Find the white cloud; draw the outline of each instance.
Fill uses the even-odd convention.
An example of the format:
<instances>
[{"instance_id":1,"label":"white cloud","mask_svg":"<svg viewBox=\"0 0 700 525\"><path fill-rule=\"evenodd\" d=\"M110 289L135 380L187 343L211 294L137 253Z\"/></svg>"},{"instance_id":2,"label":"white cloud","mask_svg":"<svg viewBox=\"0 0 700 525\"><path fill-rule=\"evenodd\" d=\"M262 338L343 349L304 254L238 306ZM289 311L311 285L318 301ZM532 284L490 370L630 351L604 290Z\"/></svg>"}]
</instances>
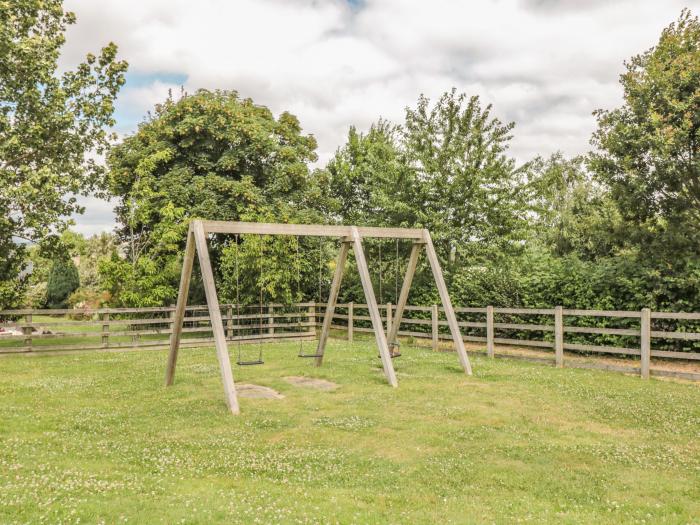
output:
<instances>
[{"instance_id":1,"label":"white cloud","mask_svg":"<svg viewBox=\"0 0 700 525\"><path fill-rule=\"evenodd\" d=\"M67 0L67 7L77 13L79 23L70 30L62 63L68 65L111 40L120 46L120 55L129 61L131 71L141 74L176 73L187 77L186 89L209 88L233 89L278 113L288 109L298 116L306 131L318 137L321 163L342 143L350 125L366 128L380 116L400 123L406 106L413 105L421 92L434 99L453 86L494 105L494 112L503 120L516 120L512 152L520 161L559 149L571 155L586 151L595 123L593 109L616 106L621 99L617 82L624 60L654 45L663 27L677 18L684 5L680 0L623 0L608 2L601 0L493 0L477 2L456 2L449 0L367 0L355 8L341 0L199 0L102 0L98 2ZM142 113L164 97L171 84L155 83L125 90L122 104Z\"/></svg>"},{"instance_id":2,"label":"white cloud","mask_svg":"<svg viewBox=\"0 0 700 525\"><path fill-rule=\"evenodd\" d=\"M80 197L80 203L85 209L85 213L75 217L76 223L71 229L88 237L103 232L108 232L114 230L114 216L112 203L93 197Z\"/></svg>"}]
</instances>

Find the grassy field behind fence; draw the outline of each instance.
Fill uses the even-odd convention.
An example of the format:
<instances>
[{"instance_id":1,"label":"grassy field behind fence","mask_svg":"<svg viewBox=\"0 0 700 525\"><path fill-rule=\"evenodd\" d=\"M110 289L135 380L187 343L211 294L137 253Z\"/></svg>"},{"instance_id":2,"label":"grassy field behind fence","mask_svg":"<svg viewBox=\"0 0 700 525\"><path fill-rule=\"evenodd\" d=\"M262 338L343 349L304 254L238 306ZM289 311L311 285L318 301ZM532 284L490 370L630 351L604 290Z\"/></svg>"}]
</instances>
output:
<instances>
[{"instance_id":1,"label":"grassy field behind fence","mask_svg":"<svg viewBox=\"0 0 700 525\"><path fill-rule=\"evenodd\" d=\"M474 357L474 377L461 375L456 355L403 346L404 356L395 361L400 387L387 387L372 342L329 342L326 365L318 370L307 360L296 359L297 343L266 345L266 365L234 370L236 381L267 385L287 396L282 400L241 399L242 417L233 417L226 412L214 349L185 349L181 353L175 388L163 388L165 352L94 353L32 358L16 356L0 359L0 522L5 523L485 523L700 523L700 386L586 370L550 368L524 362ZM339 383L336 391L324 392L292 386L282 379L289 375L311 375Z\"/></svg>"}]
</instances>

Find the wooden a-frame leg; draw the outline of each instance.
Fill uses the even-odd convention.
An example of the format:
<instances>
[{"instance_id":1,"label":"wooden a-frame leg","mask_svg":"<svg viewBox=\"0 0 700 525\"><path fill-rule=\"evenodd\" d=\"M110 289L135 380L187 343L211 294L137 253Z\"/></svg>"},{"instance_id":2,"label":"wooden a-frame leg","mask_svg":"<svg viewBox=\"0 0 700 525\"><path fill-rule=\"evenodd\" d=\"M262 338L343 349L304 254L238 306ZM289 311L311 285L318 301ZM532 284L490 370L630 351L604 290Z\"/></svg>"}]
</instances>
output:
<instances>
[{"instance_id":1,"label":"wooden a-frame leg","mask_svg":"<svg viewBox=\"0 0 700 525\"><path fill-rule=\"evenodd\" d=\"M394 387L398 386L397 380L388 346L380 313L377 304L362 244L362 240L356 227L351 227L353 246L358 269L367 303L370 316L385 375L390 385Z\"/></svg>"},{"instance_id":2,"label":"wooden a-frame leg","mask_svg":"<svg viewBox=\"0 0 700 525\"><path fill-rule=\"evenodd\" d=\"M325 312L316 352L315 365L321 366L330 329L335 309L349 249L349 241L342 241L337 259L336 266Z\"/></svg>"},{"instance_id":3,"label":"wooden a-frame leg","mask_svg":"<svg viewBox=\"0 0 700 525\"><path fill-rule=\"evenodd\" d=\"M460 330L444 279L438 258L433 245L431 237L428 230L424 230L424 238L427 256L431 267L448 323L456 350L462 367L467 375L472 375L471 365L465 348Z\"/></svg>"},{"instance_id":4,"label":"wooden a-frame leg","mask_svg":"<svg viewBox=\"0 0 700 525\"><path fill-rule=\"evenodd\" d=\"M193 221L193 230L202 276L211 324L215 342L215 346L220 368L226 402L230 411L234 414L239 414L239 407L232 373L220 308L214 282L214 278L209 256L206 237L201 221Z\"/></svg>"},{"instance_id":5,"label":"wooden a-frame leg","mask_svg":"<svg viewBox=\"0 0 700 525\"><path fill-rule=\"evenodd\" d=\"M415 271L422 246L422 243L414 243L412 248L398 301L396 305L395 314L391 325L391 329L387 338L392 354L394 353L394 346L400 326L404 310L406 305Z\"/></svg>"},{"instance_id":6,"label":"wooden a-frame leg","mask_svg":"<svg viewBox=\"0 0 700 525\"><path fill-rule=\"evenodd\" d=\"M169 386L173 384L182 330L189 290L195 252L195 244L193 230L190 225L187 237L186 247L183 262L177 303L173 318L171 329L170 344L170 348L166 371L165 385Z\"/></svg>"}]
</instances>

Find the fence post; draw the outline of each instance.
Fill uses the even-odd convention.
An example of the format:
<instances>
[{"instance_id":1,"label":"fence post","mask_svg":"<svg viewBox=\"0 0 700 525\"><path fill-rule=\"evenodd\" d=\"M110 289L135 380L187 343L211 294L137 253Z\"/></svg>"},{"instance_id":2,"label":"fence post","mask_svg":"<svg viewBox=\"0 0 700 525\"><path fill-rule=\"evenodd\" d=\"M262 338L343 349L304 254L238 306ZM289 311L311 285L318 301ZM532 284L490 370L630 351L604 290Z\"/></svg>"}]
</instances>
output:
<instances>
[{"instance_id":1,"label":"fence post","mask_svg":"<svg viewBox=\"0 0 700 525\"><path fill-rule=\"evenodd\" d=\"M354 302L350 302L348 305L348 327L347 338L348 342L353 343L354 321Z\"/></svg>"},{"instance_id":2,"label":"fence post","mask_svg":"<svg viewBox=\"0 0 700 525\"><path fill-rule=\"evenodd\" d=\"M650 374L650 363L651 341L651 325L650 308L643 308L641 311L641 321L640 325L641 331L640 335L641 357L641 379L648 379Z\"/></svg>"},{"instance_id":3,"label":"fence post","mask_svg":"<svg viewBox=\"0 0 700 525\"><path fill-rule=\"evenodd\" d=\"M232 340L234 336L233 323L233 305L229 304L227 307L227 311L226 315L227 319L226 323L227 331L227 339Z\"/></svg>"},{"instance_id":4,"label":"fence post","mask_svg":"<svg viewBox=\"0 0 700 525\"><path fill-rule=\"evenodd\" d=\"M269 305L268 308L268 323L269 327L268 330L268 334L273 335L274 335L275 330L274 325L274 317L273 313L275 308L271 305Z\"/></svg>"},{"instance_id":5,"label":"fence post","mask_svg":"<svg viewBox=\"0 0 700 525\"><path fill-rule=\"evenodd\" d=\"M32 352L32 335L33 327L29 326L24 326L23 331L25 336L24 341L25 346L27 351ZM25 324L32 324L32 314L26 314L25 319Z\"/></svg>"},{"instance_id":6,"label":"fence post","mask_svg":"<svg viewBox=\"0 0 700 525\"><path fill-rule=\"evenodd\" d=\"M103 321L102 328L102 337L101 341L103 349L109 347L109 321L110 317L109 313L103 313L102 320ZM172 326L171 329L172 331Z\"/></svg>"},{"instance_id":7,"label":"fence post","mask_svg":"<svg viewBox=\"0 0 700 525\"><path fill-rule=\"evenodd\" d=\"M486 321L487 343L487 356L493 359L494 355L494 310L493 306L487 306L486 311Z\"/></svg>"},{"instance_id":8,"label":"fence post","mask_svg":"<svg viewBox=\"0 0 700 525\"><path fill-rule=\"evenodd\" d=\"M386 316L387 320L386 325L386 335L388 338L390 331L391 333L392 325L392 303L388 302L386 306ZM391 342L388 343L391 344Z\"/></svg>"},{"instance_id":9,"label":"fence post","mask_svg":"<svg viewBox=\"0 0 700 525\"><path fill-rule=\"evenodd\" d=\"M438 322L439 316L438 305L432 305L431 313L431 317L432 347L433 351L438 351L439 335L439 326Z\"/></svg>"},{"instance_id":10,"label":"fence post","mask_svg":"<svg viewBox=\"0 0 700 525\"><path fill-rule=\"evenodd\" d=\"M557 368L563 368L563 342L564 336L563 313L563 306L556 306L555 309L555 362Z\"/></svg>"},{"instance_id":11,"label":"fence post","mask_svg":"<svg viewBox=\"0 0 700 525\"><path fill-rule=\"evenodd\" d=\"M308 319L310 326L310 328L309 333L315 336L316 336L316 328L315 303L312 303L308 308L309 315Z\"/></svg>"},{"instance_id":12,"label":"fence post","mask_svg":"<svg viewBox=\"0 0 700 525\"><path fill-rule=\"evenodd\" d=\"M139 345L139 337L138 333L132 333L131 338L132 343L133 347L138 347ZM142 325L134 324L131 323L127 326L129 327L129 331L133 332L137 332L139 328L138 327Z\"/></svg>"}]
</instances>

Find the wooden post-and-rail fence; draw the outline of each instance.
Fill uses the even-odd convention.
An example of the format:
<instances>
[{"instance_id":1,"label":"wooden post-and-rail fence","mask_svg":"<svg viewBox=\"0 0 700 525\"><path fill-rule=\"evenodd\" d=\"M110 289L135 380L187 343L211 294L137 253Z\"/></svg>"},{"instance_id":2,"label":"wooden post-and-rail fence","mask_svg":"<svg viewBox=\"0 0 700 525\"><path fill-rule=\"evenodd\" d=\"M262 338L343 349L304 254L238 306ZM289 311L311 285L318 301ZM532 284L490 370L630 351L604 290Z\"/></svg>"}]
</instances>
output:
<instances>
[{"instance_id":1,"label":"wooden post-and-rail fence","mask_svg":"<svg viewBox=\"0 0 700 525\"><path fill-rule=\"evenodd\" d=\"M637 311L614 311L567 309L560 306L544 309L506 308L487 306L482 308L455 307L464 341L483 344L488 357L497 356L497 346L518 346L551 352L552 362L557 368L565 365L565 354L602 354L638 358L639 366L633 369L644 379L652 375L670 375L700 380L700 374L693 372L672 373L651 368L652 358L700 362L700 313L651 312L648 308ZM44 310L32 309L0 311L0 354L32 354L69 351L129 348L163 348L168 346L174 307L149 308L128 308ZM220 305L228 341L254 342L316 337L316 330L323 321L325 304L309 302L290 305L275 304L246 306ZM399 338L427 339L434 350L452 347L442 307L433 306L405 306L402 320L394 330ZM339 304L335 307L331 328L344 331L350 343L360 334L372 332L367 305L358 303ZM213 340L206 306L189 306L186 310L182 344L186 346L210 345ZM392 316L396 307L389 303L379 306L388 337L392 330ZM583 366L569 359L566 366ZM652 348L652 341L660 341L656 348ZM623 326L611 327L614 322Z\"/></svg>"}]
</instances>

